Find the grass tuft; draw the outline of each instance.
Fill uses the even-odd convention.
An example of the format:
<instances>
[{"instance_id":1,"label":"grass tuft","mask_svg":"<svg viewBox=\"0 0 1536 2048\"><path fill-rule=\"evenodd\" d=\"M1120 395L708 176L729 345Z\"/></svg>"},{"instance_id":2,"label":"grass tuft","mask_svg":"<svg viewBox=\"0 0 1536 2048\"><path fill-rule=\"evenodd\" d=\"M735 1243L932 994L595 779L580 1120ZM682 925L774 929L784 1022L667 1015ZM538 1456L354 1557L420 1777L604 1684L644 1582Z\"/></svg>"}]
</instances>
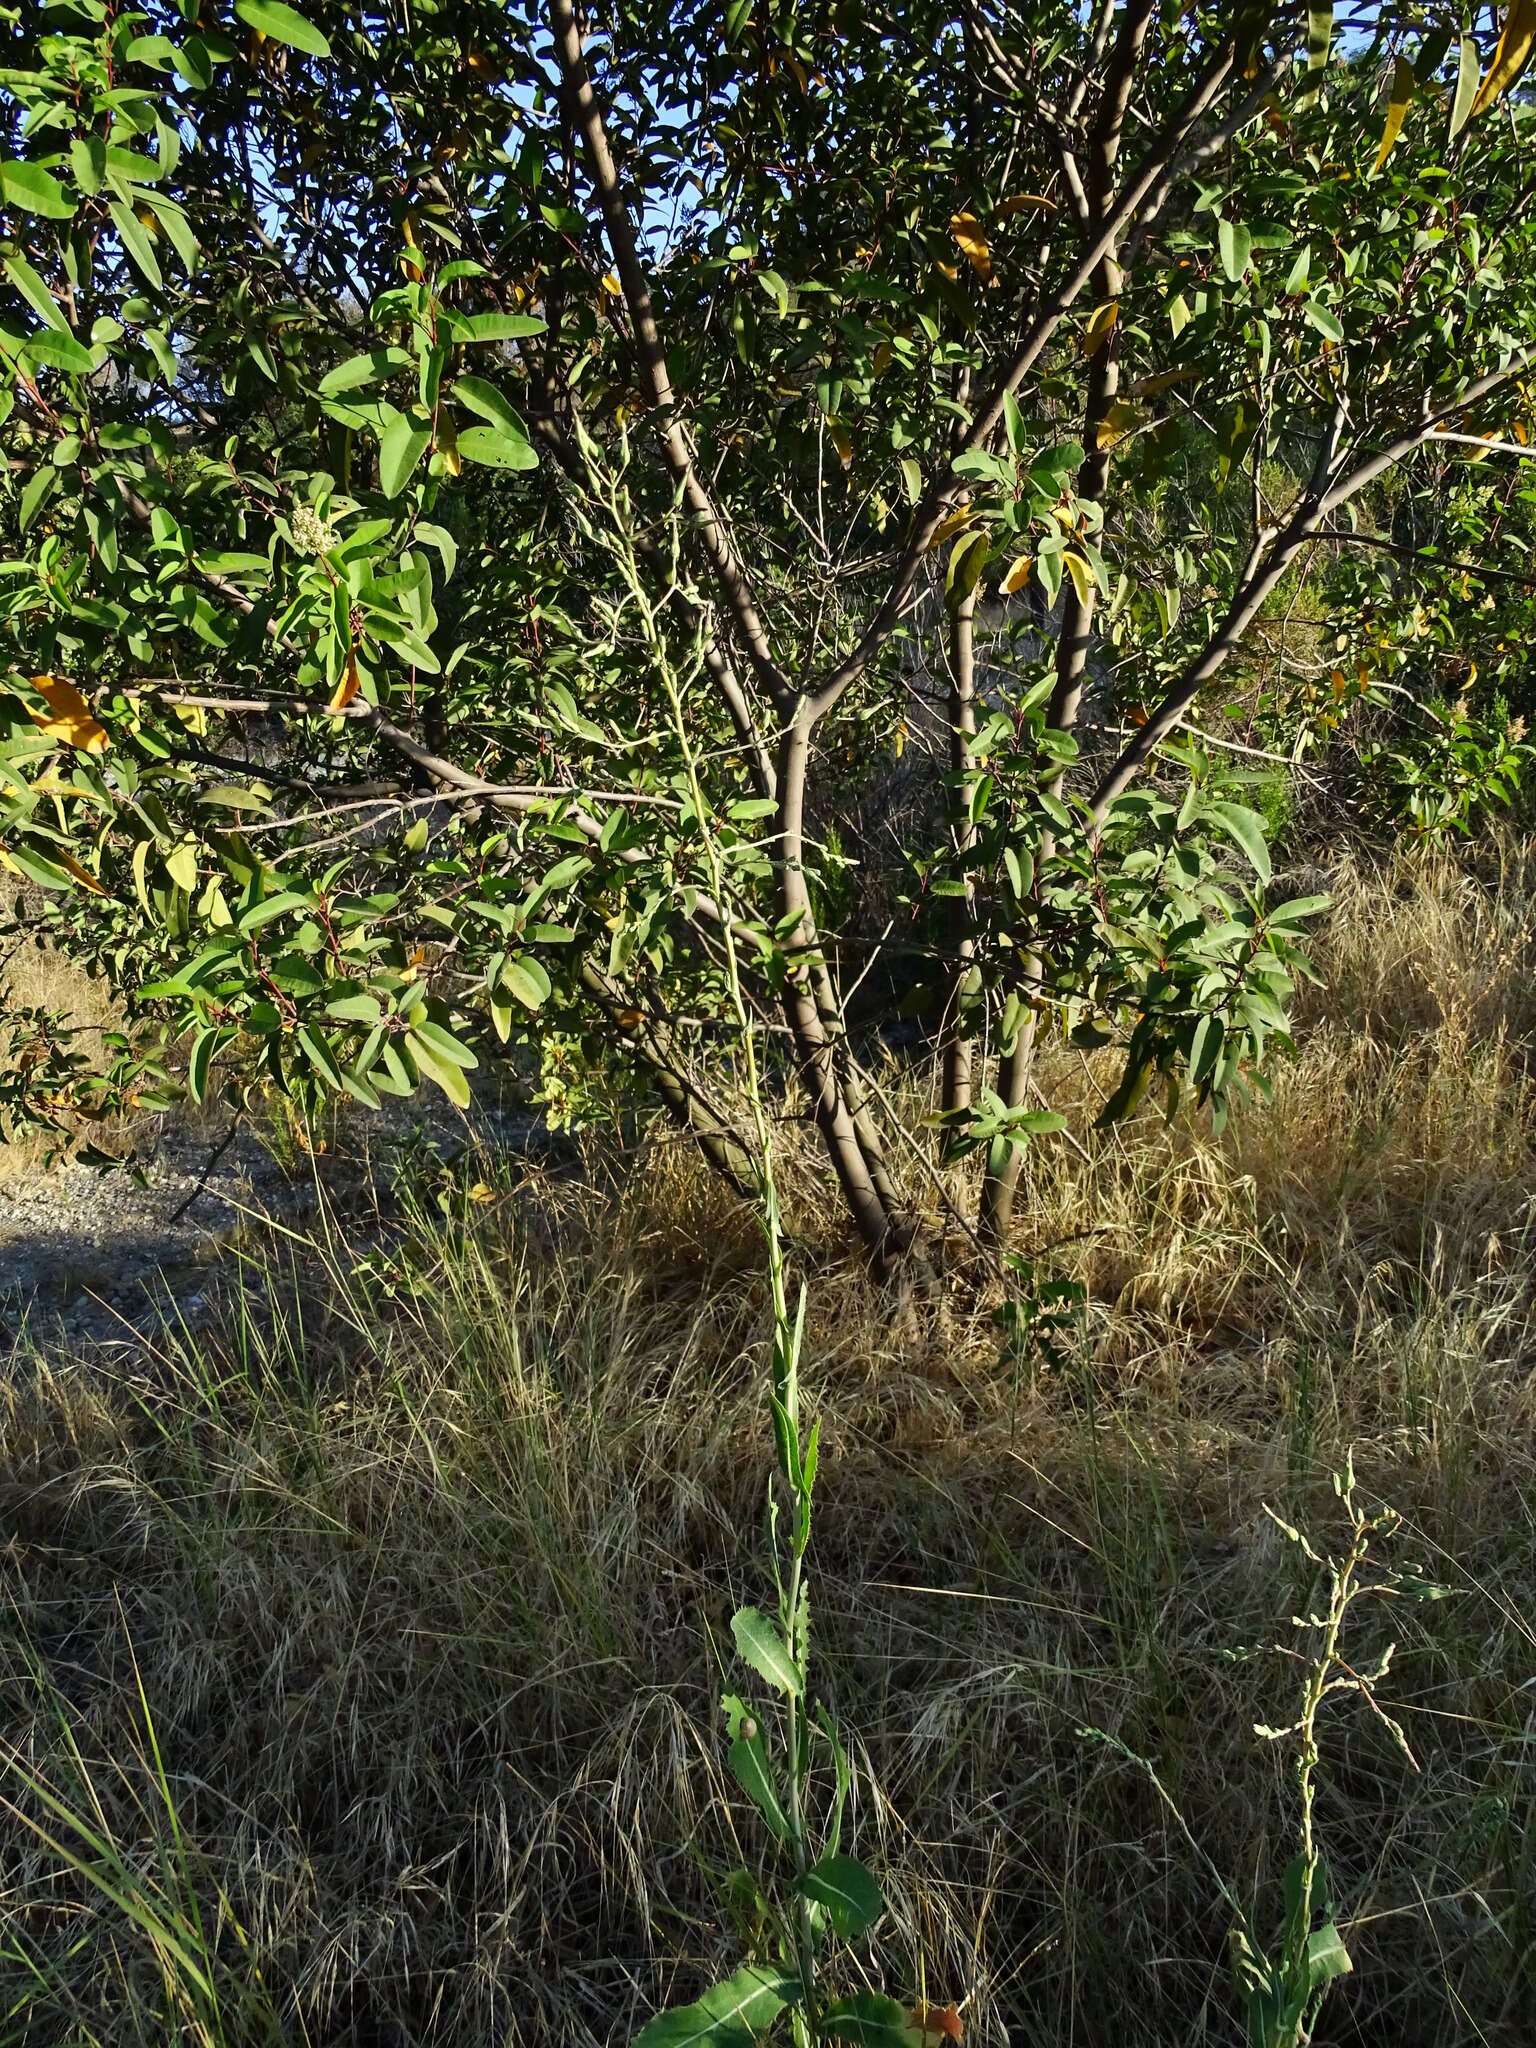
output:
<instances>
[{"instance_id":1,"label":"grass tuft","mask_svg":"<svg viewBox=\"0 0 1536 2048\"><path fill-rule=\"evenodd\" d=\"M1040 1075L1084 1142L1032 1155L1022 1234L1043 1269L1087 1284L1086 1342L1062 1369L1006 1370L984 1309L892 1306L830 1253L813 1152L789 1163L811 1286L806 1397L824 1419L814 1563L822 1682L854 1744L853 1832L892 1904L877 1958L884 1989L962 2005L972 2038L1192 2044L1238 2037L1222 1899L1134 1756L1148 1758L1203 1851L1265 1926L1296 1837L1294 1777L1253 1728L1295 1711L1287 1622L1316 1592L1264 1505L1328 1538L1341 1522L1327 1479L1352 1443L1362 1491L1404 1514L1395 1549L1456 1594L1363 1621L1360 1659L1398 1640L1381 1703L1407 1731L1418 1773L1370 1714L1324 1712L1317 1819L1355 1968L1328 2009L1330 2040L1523 2043L1535 2026L1532 1701L1536 1604L1536 1227L1532 1226L1533 856L1509 846L1487 868L1339 869L1319 992L1270 1111L1245 1115L1221 1139L1150 1112L1101 1140L1088 1134L1110 1070L1054 1053ZM760 1355L770 1329L758 1234L685 1151L658 1136L615 1182L467 1160L421 1192L399 1245L257 1239L218 1322L194 1339L172 1325L127 1370L85 1357L27 1360L0 1392L0 2042L369 2044L609 2043L753 1944L759 1832L726 1785L716 1709L732 1608L762 1594L756 1561L773 1449Z\"/></svg>"}]
</instances>

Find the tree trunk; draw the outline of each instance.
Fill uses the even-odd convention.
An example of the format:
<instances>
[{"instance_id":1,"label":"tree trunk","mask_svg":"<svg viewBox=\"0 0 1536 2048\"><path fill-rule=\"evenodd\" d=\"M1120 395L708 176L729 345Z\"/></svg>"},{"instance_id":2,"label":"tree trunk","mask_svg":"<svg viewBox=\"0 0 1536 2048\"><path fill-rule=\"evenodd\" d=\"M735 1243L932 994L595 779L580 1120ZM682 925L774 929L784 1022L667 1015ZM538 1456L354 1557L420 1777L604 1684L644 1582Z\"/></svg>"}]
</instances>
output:
<instances>
[{"instance_id":1,"label":"tree trunk","mask_svg":"<svg viewBox=\"0 0 1536 2048\"><path fill-rule=\"evenodd\" d=\"M951 621L949 724L951 768L955 779L951 810L956 847L964 868L977 841L977 830L970 814L971 778L971 745L976 729L974 693L974 620L977 594L974 588L956 606ZM964 897L954 899L952 934L953 957L944 1054L942 1104L946 1113L968 1110L972 1097L973 1034L963 1012L967 982L975 962L975 894L973 877L966 871Z\"/></svg>"}]
</instances>

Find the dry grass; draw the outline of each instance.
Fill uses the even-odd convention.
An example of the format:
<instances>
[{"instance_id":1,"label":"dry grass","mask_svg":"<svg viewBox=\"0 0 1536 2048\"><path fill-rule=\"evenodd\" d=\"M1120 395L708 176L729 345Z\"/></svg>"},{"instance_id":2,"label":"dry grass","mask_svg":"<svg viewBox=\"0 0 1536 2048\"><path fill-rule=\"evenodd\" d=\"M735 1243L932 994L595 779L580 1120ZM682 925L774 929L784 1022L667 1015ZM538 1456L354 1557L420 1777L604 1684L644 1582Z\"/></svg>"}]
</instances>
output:
<instances>
[{"instance_id":1,"label":"dry grass","mask_svg":"<svg viewBox=\"0 0 1536 2048\"><path fill-rule=\"evenodd\" d=\"M98 1044L101 1032L121 1028L124 1014L102 979L91 977L55 949L32 941L16 941L0 942L0 1012L35 1008L58 1013L72 1030L85 1034L87 1043ZM45 1134L9 1135L0 1127L0 1190L27 1180L39 1171L53 1144Z\"/></svg>"},{"instance_id":2,"label":"dry grass","mask_svg":"<svg viewBox=\"0 0 1536 2048\"><path fill-rule=\"evenodd\" d=\"M1401 1546L1457 1597L1391 1614L1400 1648L1386 1692L1422 1767L1412 1773L1369 1714L1342 1705L1327 1726L1320 1820L1357 1965L1325 2021L1330 2041L1524 2043L1533 2030L1536 1534L1531 928L1536 869L1511 850L1486 874L1344 872L1305 1040L1269 1111L1243 1117L1221 1142L1148 1114L1109 1140L1038 1155L1025 1230L1046 1266L1088 1282L1087 1344L1071 1369L1011 1376L985 1313L903 1316L813 1244L808 1397L826 1419L814 1560L820 1677L855 1748L857 1837L893 1904L868 1967L892 1988L964 1996L972 2039L1116 2044L1235 2041L1223 1914L1209 1879L1139 1773L1080 1731L1091 1723L1155 1760L1199 1842L1270 1925L1295 1823L1291 1779L1252 1723L1288 1719L1295 1670L1272 1649L1310 1596L1260 1503L1332 1528L1326 1474L1352 1441L1362 1482L1408 1516ZM655 2003L740 1956L754 1913L730 1873L761 1863L761 1837L723 1783L714 1715L733 1604L761 1593L758 1535L769 1471L759 1241L684 1152L654 1143L612 1187L503 1173L495 1206L424 1204L394 1291L346 1248L272 1244L225 1329L194 1346L172 1330L125 1376L81 1359L38 1362L0 1390L0 1705L12 1757L0 1867L0 2042L618 2043ZM91 1825L116 1904L29 1832L41 1782ZM1104 1077L1066 1058L1043 1078L1086 1130ZM804 1165L800 1219L815 1239L814 1171ZM215 1959L207 1996L182 1953Z\"/></svg>"}]
</instances>

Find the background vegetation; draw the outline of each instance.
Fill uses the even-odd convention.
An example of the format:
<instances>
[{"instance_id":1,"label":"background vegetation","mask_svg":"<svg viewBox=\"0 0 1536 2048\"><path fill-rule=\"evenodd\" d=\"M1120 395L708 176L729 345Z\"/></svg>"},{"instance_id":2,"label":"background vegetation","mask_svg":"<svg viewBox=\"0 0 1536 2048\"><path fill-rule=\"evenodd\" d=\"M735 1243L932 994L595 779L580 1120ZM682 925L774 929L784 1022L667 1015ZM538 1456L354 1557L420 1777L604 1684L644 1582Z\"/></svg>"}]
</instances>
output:
<instances>
[{"instance_id":1,"label":"background vegetation","mask_svg":"<svg viewBox=\"0 0 1536 2048\"><path fill-rule=\"evenodd\" d=\"M0 1003L4 1180L116 1161L125 1218L160 1115L251 1127L316 1187L317 1209L252 1218L207 1287L109 1342L61 1343L40 1310L0 1382L0 2041L418 2044L523 2041L938 2048L939 2039L1526 2041L1532 2028L1531 858L1525 804L1532 350L1529 58L1536 11L1389 7L700 8L152 6L69 0L2 14L0 859L15 882ZM364 1119L429 1081L467 1124L365 1168ZM510 1093L571 1135L536 1161L489 1114ZM330 1201L321 1153L351 1165L345 1209Z\"/></svg>"}]
</instances>

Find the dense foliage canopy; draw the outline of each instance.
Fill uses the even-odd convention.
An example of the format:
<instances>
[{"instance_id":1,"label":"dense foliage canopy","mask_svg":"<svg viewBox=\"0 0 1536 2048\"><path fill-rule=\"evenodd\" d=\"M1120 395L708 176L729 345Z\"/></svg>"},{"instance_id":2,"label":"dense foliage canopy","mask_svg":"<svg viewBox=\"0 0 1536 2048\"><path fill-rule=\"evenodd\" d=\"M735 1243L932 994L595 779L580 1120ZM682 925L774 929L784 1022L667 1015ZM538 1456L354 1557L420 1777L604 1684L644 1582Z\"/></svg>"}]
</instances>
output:
<instances>
[{"instance_id":1,"label":"dense foliage canopy","mask_svg":"<svg viewBox=\"0 0 1536 2048\"><path fill-rule=\"evenodd\" d=\"M11 1108L71 1130L182 1072L194 1095L260 1077L306 1096L408 1094L424 1077L466 1102L469 1071L508 1039L536 1043L547 1099L568 1115L642 1074L730 1173L748 1171L710 1052L728 1021L719 942L729 926L783 1086L812 1112L865 1247L888 1265L913 1239L915 1147L872 1089L860 1047L901 1006L942 1056L945 1144L982 1160L981 1231L1006 1232L1023 1145L1058 1122L1030 1093L1031 1051L1043 1031L1126 1046L1116 1117L1159 1075L1225 1111L1285 1033L1309 899L1274 901L1265 831L1275 756L1319 746L1362 699L1435 707L1430 748L1384 750L1399 802L1430 830L1510 786L1524 750L1492 699L1516 666L1526 602L1526 368L1536 337L1529 109L1519 86L1536 16L1517 0L1501 27L1443 2L1312 8L751 0L572 12L570 1L28 3L4 10L0 345L6 360L0 858L24 890L15 917L108 974L134 1021L106 1056L35 1013L10 1020Z\"/></svg>"}]
</instances>

